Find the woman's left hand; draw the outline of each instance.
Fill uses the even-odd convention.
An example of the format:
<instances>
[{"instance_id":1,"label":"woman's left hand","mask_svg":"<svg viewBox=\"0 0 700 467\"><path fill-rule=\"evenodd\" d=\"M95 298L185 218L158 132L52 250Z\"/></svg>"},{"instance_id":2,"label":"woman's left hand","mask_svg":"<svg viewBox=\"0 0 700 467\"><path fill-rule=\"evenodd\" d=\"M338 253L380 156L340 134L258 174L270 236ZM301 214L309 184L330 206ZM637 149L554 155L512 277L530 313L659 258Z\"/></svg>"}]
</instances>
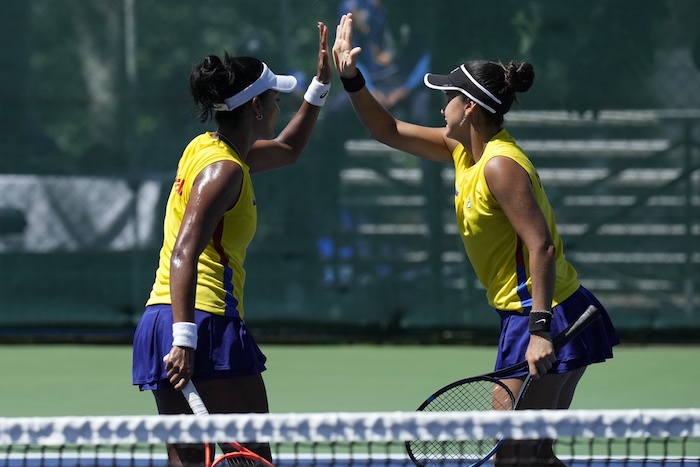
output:
<instances>
[{"instance_id":1,"label":"woman's left hand","mask_svg":"<svg viewBox=\"0 0 700 467\"><path fill-rule=\"evenodd\" d=\"M552 341L549 333L539 333L535 334L531 334L525 357L528 363L529 371L534 379L539 379L539 376L546 373L556 361L556 356L554 350Z\"/></svg>"},{"instance_id":2,"label":"woman's left hand","mask_svg":"<svg viewBox=\"0 0 700 467\"><path fill-rule=\"evenodd\" d=\"M316 79L323 84L327 84L331 81L332 75L332 67L330 61L330 55L328 49L328 27L323 23L318 21L319 39L318 66L316 77Z\"/></svg>"}]
</instances>

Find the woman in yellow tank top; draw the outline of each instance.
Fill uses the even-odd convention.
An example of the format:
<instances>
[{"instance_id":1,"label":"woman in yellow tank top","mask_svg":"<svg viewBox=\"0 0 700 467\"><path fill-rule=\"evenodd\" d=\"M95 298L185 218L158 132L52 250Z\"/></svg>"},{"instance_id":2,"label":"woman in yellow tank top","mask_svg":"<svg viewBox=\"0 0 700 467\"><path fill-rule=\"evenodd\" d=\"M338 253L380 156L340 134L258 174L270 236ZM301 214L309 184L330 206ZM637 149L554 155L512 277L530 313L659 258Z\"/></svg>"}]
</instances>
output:
<instances>
[{"instance_id":1,"label":"woman in yellow tank top","mask_svg":"<svg viewBox=\"0 0 700 467\"><path fill-rule=\"evenodd\" d=\"M193 68L190 77L190 89L202 122L214 119L218 125L216 130L196 136L183 152L166 208L163 245L152 291L134 335L132 377L139 389L153 391L159 414L192 413L181 391L191 378L195 382L205 404L211 413L235 413L268 412L268 403L262 374L266 360L244 322L243 290L245 279L244 261L247 247L255 233L257 216L255 195L250 174L290 165L297 161L307 144L329 91L332 72L327 44L327 27L319 22L319 46L317 73L306 91L301 107L277 137L274 133L280 111L277 94L292 92L296 86L296 78L274 74L262 61L251 57L209 56ZM204 447L167 445L169 465L203 465ZM270 460L271 456L268 444L249 447Z\"/></svg>"},{"instance_id":2,"label":"woman in yellow tank top","mask_svg":"<svg viewBox=\"0 0 700 467\"><path fill-rule=\"evenodd\" d=\"M527 91L535 79L531 64L511 62L506 65L487 61L471 61L461 65L447 75L426 74L424 81L427 87L445 92L447 102L441 111L446 121L443 128L429 128L395 119L367 90L361 72L356 66L361 49L352 45L352 13L341 17L333 49L335 66L356 113L373 138L387 145L428 160L451 163L455 166L455 204L458 226L468 256L480 281L486 290L487 300L501 316L501 331L495 369L501 369L527 359L529 372L535 379L522 402L521 408L540 409L569 409L575 389L587 366L612 357L612 347L620 342L607 313L596 297L579 284L575 270L565 259L562 242L557 232L553 213L534 166L503 127L504 117L515 100L515 93ZM555 355L551 335L557 334L582 314L591 303L601 311L602 319L597 320ZM563 465L553 453L551 442L543 440L518 446L520 456L528 458L524 465L540 465L532 459L537 458L545 465ZM525 373L513 375L503 380L516 395L524 380Z\"/></svg>"}]
</instances>

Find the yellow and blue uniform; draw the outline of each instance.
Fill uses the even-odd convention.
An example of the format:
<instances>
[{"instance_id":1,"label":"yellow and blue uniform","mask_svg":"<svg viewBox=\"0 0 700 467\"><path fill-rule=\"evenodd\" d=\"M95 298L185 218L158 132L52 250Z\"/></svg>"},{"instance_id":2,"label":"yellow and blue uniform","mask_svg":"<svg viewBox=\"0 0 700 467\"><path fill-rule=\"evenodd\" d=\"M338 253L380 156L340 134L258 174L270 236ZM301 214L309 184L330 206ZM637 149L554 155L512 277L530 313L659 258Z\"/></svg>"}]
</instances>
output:
<instances>
[{"instance_id":1,"label":"yellow and blue uniform","mask_svg":"<svg viewBox=\"0 0 700 467\"><path fill-rule=\"evenodd\" d=\"M244 317L243 290L246 275L244 265L247 248L255 234L257 219L256 199L248 167L223 141L213 139L209 133L197 137L187 146L178 165L176 178L168 199L164 224L164 240L155 281L147 305L171 303L169 280L170 274L170 261L173 249L195 179L204 167L216 162L228 160L241 166L244 175L241 193L234 207L225 213L198 261L195 308L215 314Z\"/></svg>"},{"instance_id":2,"label":"yellow and blue uniform","mask_svg":"<svg viewBox=\"0 0 700 467\"><path fill-rule=\"evenodd\" d=\"M211 164L222 161L230 161L239 165L243 171L243 181L240 195L234 206L225 213L218 223L204 250L198 257L194 318L198 331L198 341L195 353L195 370L192 376L193 381L227 378L260 373L265 370L265 358L243 320L244 315L243 294L246 275L244 265L247 248L255 235L257 220L257 203L248 167L238 154L222 141L214 138L211 133L204 133L194 138L184 151L178 165L176 177L169 195L164 223L164 237L153 287L134 335L132 375L133 383L143 390L163 389L170 386L162 359L172 348L172 299L170 293L170 263L174 247L195 180L204 168Z\"/></svg>"},{"instance_id":3,"label":"yellow and blue uniform","mask_svg":"<svg viewBox=\"0 0 700 467\"><path fill-rule=\"evenodd\" d=\"M468 256L479 280L485 288L489 304L499 310L522 312L526 308L531 307L531 281L527 249L515 232L510 222L489 189L484 173L485 166L492 157L508 157L520 165L528 174L537 201L543 213L556 249L556 282L553 305L560 303L576 291L579 286L576 271L565 258L561 239L557 231L553 212L534 166L505 130L501 131L490 140L477 164L461 144L453 152L455 168L455 204L458 227Z\"/></svg>"},{"instance_id":4,"label":"yellow and blue uniform","mask_svg":"<svg viewBox=\"0 0 700 467\"><path fill-rule=\"evenodd\" d=\"M524 360L525 351L529 342L528 315L532 306L532 281L529 268L529 255L526 247L516 233L507 217L488 187L484 172L486 164L494 157L508 157L520 165L528 174L534 195L546 221L555 249L556 280L552 305L553 315L551 326L552 335L557 335L579 316L590 303L601 310L602 318L588 327L579 338L564 346L558 353L558 360L549 371L553 373L562 373L612 357L612 347L620 342L606 311L594 295L580 285L575 269L565 258L562 240L557 231L554 214L534 165L517 145L507 131L502 128L487 144L479 161L475 162L471 154L460 143L453 152L455 171L455 205L458 228L468 257L479 280L485 289L489 304L497 310L501 318L501 335L495 369L501 369Z\"/></svg>"}]
</instances>

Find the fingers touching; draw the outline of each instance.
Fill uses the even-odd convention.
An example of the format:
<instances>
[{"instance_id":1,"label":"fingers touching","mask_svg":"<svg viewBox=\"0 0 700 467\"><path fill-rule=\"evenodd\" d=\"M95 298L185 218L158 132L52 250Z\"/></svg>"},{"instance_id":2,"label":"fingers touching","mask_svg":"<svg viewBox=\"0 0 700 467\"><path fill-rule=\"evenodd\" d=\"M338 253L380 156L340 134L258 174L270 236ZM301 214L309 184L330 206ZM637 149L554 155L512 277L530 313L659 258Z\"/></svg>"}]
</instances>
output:
<instances>
[{"instance_id":1,"label":"fingers touching","mask_svg":"<svg viewBox=\"0 0 700 467\"><path fill-rule=\"evenodd\" d=\"M318 23L319 37L318 68L316 77L319 82L325 83L329 83L332 77L332 67L330 63L330 59L328 47L328 28L324 23L320 22Z\"/></svg>"},{"instance_id":2,"label":"fingers touching","mask_svg":"<svg viewBox=\"0 0 700 467\"><path fill-rule=\"evenodd\" d=\"M341 77L350 78L356 74L356 68L358 56L361 51L361 47L353 47L352 43L353 25L352 14L350 13L342 16L339 24L336 29L336 36L333 48L333 57L336 68Z\"/></svg>"}]
</instances>

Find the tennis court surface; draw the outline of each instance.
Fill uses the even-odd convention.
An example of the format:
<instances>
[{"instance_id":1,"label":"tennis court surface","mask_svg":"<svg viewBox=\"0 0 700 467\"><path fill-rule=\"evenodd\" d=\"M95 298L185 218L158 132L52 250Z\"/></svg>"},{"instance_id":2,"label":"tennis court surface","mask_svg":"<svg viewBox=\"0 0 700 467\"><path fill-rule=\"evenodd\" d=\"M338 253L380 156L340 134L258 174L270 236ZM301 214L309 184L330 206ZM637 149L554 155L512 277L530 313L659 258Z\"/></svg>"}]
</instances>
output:
<instances>
[{"instance_id":1,"label":"tennis court surface","mask_svg":"<svg viewBox=\"0 0 700 467\"><path fill-rule=\"evenodd\" d=\"M392 467L420 465L469 466L494 448L494 439L520 443L536 439L552 439L555 453L570 466L700 466L700 409L664 410L635 410L618 410L439 412L402 412L226 415L193 416L61 417L0 418L0 466L166 466L164 443L241 442L267 442L271 444L277 466L319 467L373 465ZM516 449L517 465L530 465L524 454Z\"/></svg>"}]
</instances>

